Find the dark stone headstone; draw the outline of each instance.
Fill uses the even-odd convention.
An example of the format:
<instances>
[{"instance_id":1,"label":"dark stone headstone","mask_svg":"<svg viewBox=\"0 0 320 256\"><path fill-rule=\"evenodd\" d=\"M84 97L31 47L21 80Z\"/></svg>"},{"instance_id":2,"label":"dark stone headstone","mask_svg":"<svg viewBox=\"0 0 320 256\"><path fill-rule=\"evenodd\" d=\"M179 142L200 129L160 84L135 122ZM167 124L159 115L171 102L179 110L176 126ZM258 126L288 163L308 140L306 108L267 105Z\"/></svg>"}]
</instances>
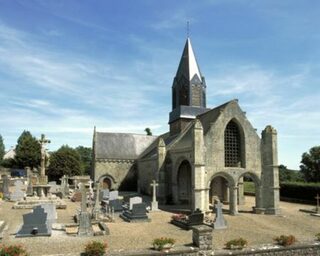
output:
<instances>
[{"instance_id":1,"label":"dark stone headstone","mask_svg":"<svg viewBox=\"0 0 320 256\"><path fill-rule=\"evenodd\" d=\"M183 229L188 230L192 228L193 226L202 225L204 220L204 214L198 209L197 209L194 211L189 215L188 215L186 219L175 219L171 220L171 223Z\"/></svg>"},{"instance_id":2,"label":"dark stone headstone","mask_svg":"<svg viewBox=\"0 0 320 256\"><path fill-rule=\"evenodd\" d=\"M150 220L147 215L146 206L146 204L144 203L140 203L132 205L132 210L127 210L120 214L120 217L126 221L129 222L149 222Z\"/></svg>"},{"instance_id":3,"label":"dark stone headstone","mask_svg":"<svg viewBox=\"0 0 320 256\"><path fill-rule=\"evenodd\" d=\"M47 222L47 214L43 208L41 207L35 207L32 213L24 214L23 217L23 225L16 235L16 237L23 237L42 236L51 236L51 227Z\"/></svg>"},{"instance_id":4,"label":"dark stone headstone","mask_svg":"<svg viewBox=\"0 0 320 256\"><path fill-rule=\"evenodd\" d=\"M112 208L114 212L122 212L123 210L122 204L122 200L116 199L114 200L109 200L108 205L109 208Z\"/></svg>"}]
</instances>

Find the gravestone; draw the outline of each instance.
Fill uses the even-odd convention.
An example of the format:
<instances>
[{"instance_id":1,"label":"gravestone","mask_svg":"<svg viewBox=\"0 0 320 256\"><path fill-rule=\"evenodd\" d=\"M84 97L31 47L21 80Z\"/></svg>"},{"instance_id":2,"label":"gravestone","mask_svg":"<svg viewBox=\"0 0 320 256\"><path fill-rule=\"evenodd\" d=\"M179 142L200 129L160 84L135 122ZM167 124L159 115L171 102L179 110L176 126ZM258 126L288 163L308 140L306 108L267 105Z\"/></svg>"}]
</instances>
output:
<instances>
[{"instance_id":1,"label":"gravestone","mask_svg":"<svg viewBox=\"0 0 320 256\"><path fill-rule=\"evenodd\" d=\"M154 179L153 182L149 185L153 187L153 193L151 205L151 209L152 211L156 211L160 210L158 208L158 203L156 199L156 187L160 184L156 183L156 182Z\"/></svg>"},{"instance_id":2,"label":"gravestone","mask_svg":"<svg viewBox=\"0 0 320 256\"><path fill-rule=\"evenodd\" d=\"M118 191L110 191L109 194L109 200L114 200L118 199L119 193Z\"/></svg>"},{"instance_id":3,"label":"gravestone","mask_svg":"<svg viewBox=\"0 0 320 256\"><path fill-rule=\"evenodd\" d=\"M19 180L18 180L13 184L15 185L14 188L15 189L13 193L11 193L10 197L10 201L19 201L23 199L25 194L22 190L23 182Z\"/></svg>"},{"instance_id":4,"label":"gravestone","mask_svg":"<svg viewBox=\"0 0 320 256\"><path fill-rule=\"evenodd\" d=\"M216 216L214 221L213 224L212 223L214 229L226 229L227 227L227 223L223 216L223 213L222 208L223 204L221 202L217 202L215 205L215 210Z\"/></svg>"},{"instance_id":5,"label":"gravestone","mask_svg":"<svg viewBox=\"0 0 320 256\"><path fill-rule=\"evenodd\" d=\"M132 205L132 210L126 210L120 214L120 217L124 220L128 222L149 222L150 220L147 215L146 206L146 204L144 203L137 203Z\"/></svg>"},{"instance_id":6,"label":"gravestone","mask_svg":"<svg viewBox=\"0 0 320 256\"><path fill-rule=\"evenodd\" d=\"M55 204L51 203L52 204L42 204L38 206L35 207L40 207L44 209L47 214L47 223L50 225L54 223L56 223L57 219L57 213Z\"/></svg>"},{"instance_id":7,"label":"gravestone","mask_svg":"<svg viewBox=\"0 0 320 256\"><path fill-rule=\"evenodd\" d=\"M100 201L104 200L108 200L109 198L110 193L109 189L102 189L101 191L103 194L102 200Z\"/></svg>"},{"instance_id":8,"label":"gravestone","mask_svg":"<svg viewBox=\"0 0 320 256\"><path fill-rule=\"evenodd\" d=\"M32 179L32 175L30 174L29 173L28 180L26 195L29 196L33 196L33 188Z\"/></svg>"},{"instance_id":9,"label":"gravestone","mask_svg":"<svg viewBox=\"0 0 320 256\"><path fill-rule=\"evenodd\" d=\"M3 182L2 180L2 191L4 199L8 199L10 198L9 185L10 181L7 175L3 175L2 178Z\"/></svg>"},{"instance_id":10,"label":"gravestone","mask_svg":"<svg viewBox=\"0 0 320 256\"><path fill-rule=\"evenodd\" d=\"M114 212L121 212L123 211L122 200L116 199L112 200L109 200L108 205L109 208L113 209Z\"/></svg>"},{"instance_id":11,"label":"gravestone","mask_svg":"<svg viewBox=\"0 0 320 256\"><path fill-rule=\"evenodd\" d=\"M79 191L75 191L71 198L72 201L75 202L81 202L82 198L81 192Z\"/></svg>"},{"instance_id":12,"label":"gravestone","mask_svg":"<svg viewBox=\"0 0 320 256\"><path fill-rule=\"evenodd\" d=\"M80 183L79 184L81 195L81 207L80 212L78 218L79 221L78 236L89 236L93 234L93 232L91 222L91 218L90 214L87 210L87 197L85 185L86 184Z\"/></svg>"},{"instance_id":13,"label":"gravestone","mask_svg":"<svg viewBox=\"0 0 320 256\"><path fill-rule=\"evenodd\" d=\"M43 236L51 236L51 227L47 222L47 214L45 211L42 207L35 207L32 213L28 213L23 215L23 225L21 229L17 232L16 237L22 237Z\"/></svg>"},{"instance_id":14,"label":"gravestone","mask_svg":"<svg viewBox=\"0 0 320 256\"><path fill-rule=\"evenodd\" d=\"M172 218L171 223L181 228L188 230L192 228L193 226L202 225L203 225L204 219L204 214L198 209L197 209L194 211L189 215L188 215L186 219L173 219Z\"/></svg>"},{"instance_id":15,"label":"gravestone","mask_svg":"<svg viewBox=\"0 0 320 256\"><path fill-rule=\"evenodd\" d=\"M69 186L68 181L69 177L65 175L63 175L60 179L61 182L60 189L63 197L67 197L69 194Z\"/></svg>"},{"instance_id":16,"label":"gravestone","mask_svg":"<svg viewBox=\"0 0 320 256\"><path fill-rule=\"evenodd\" d=\"M51 192L49 193L57 193L58 191L58 187L56 183L56 181L50 181L52 182L47 183L51 186L49 191Z\"/></svg>"},{"instance_id":17,"label":"gravestone","mask_svg":"<svg viewBox=\"0 0 320 256\"><path fill-rule=\"evenodd\" d=\"M129 199L129 210L132 210L132 208L134 204L138 204L142 203L142 198L140 197L133 197Z\"/></svg>"}]
</instances>

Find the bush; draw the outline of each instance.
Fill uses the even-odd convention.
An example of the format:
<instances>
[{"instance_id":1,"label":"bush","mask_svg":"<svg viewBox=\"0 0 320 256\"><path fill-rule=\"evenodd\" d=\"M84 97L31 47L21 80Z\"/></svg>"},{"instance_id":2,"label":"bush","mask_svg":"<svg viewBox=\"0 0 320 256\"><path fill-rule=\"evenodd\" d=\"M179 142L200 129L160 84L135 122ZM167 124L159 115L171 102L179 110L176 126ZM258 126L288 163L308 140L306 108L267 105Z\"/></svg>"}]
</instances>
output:
<instances>
[{"instance_id":1,"label":"bush","mask_svg":"<svg viewBox=\"0 0 320 256\"><path fill-rule=\"evenodd\" d=\"M317 236L316 237L319 242L320 240L320 233L319 233L315 235Z\"/></svg>"},{"instance_id":2,"label":"bush","mask_svg":"<svg viewBox=\"0 0 320 256\"><path fill-rule=\"evenodd\" d=\"M152 244L155 249L160 250L164 249L164 246L169 244L172 245L176 242L175 241L173 238L164 237L160 237L162 238L158 238L154 239Z\"/></svg>"},{"instance_id":3,"label":"bush","mask_svg":"<svg viewBox=\"0 0 320 256\"><path fill-rule=\"evenodd\" d=\"M246 240L242 238L237 238L239 239L234 239L227 242L225 245L227 249L242 249L248 245L248 244L247 240Z\"/></svg>"},{"instance_id":4,"label":"bush","mask_svg":"<svg viewBox=\"0 0 320 256\"><path fill-rule=\"evenodd\" d=\"M280 245L284 246L288 246L294 244L296 242L296 238L292 235L286 236L287 235L282 235L273 239Z\"/></svg>"},{"instance_id":5,"label":"bush","mask_svg":"<svg viewBox=\"0 0 320 256\"><path fill-rule=\"evenodd\" d=\"M293 182L288 182L284 183L280 183L280 196L282 197L293 198L308 201L315 203L316 203L315 196L320 193L320 183L313 183Z\"/></svg>"},{"instance_id":6,"label":"bush","mask_svg":"<svg viewBox=\"0 0 320 256\"><path fill-rule=\"evenodd\" d=\"M106 247L107 249L107 245L108 244L97 241L92 241L88 243L87 243L85 247L85 255L88 256L103 256L105 253Z\"/></svg>"},{"instance_id":7,"label":"bush","mask_svg":"<svg viewBox=\"0 0 320 256\"><path fill-rule=\"evenodd\" d=\"M28 254L26 250L20 245L11 245L7 246L3 245L0 245L0 256L27 256Z\"/></svg>"}]
</instances>

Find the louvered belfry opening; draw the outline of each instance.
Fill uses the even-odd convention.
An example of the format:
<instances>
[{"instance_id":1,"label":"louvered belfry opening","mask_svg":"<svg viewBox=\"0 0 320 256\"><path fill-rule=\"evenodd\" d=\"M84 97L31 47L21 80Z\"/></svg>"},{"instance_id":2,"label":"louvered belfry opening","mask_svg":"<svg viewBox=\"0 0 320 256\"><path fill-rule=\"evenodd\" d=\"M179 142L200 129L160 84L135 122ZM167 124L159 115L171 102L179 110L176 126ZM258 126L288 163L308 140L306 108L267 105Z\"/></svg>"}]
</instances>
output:
<instances>
[{"instance_id":1,"label":"louvered belfry opening","mask_svg":"<svg viewBox=\"0 0 320 256\"><path fill-rule=\"evenodd\" d=\"M225 130L224 136L225 150L225 167L240 167L242 166L241 159L241 138L239 128L237 124L233 121L230 121L227 126Z\"/></svg>"}]
</instances>

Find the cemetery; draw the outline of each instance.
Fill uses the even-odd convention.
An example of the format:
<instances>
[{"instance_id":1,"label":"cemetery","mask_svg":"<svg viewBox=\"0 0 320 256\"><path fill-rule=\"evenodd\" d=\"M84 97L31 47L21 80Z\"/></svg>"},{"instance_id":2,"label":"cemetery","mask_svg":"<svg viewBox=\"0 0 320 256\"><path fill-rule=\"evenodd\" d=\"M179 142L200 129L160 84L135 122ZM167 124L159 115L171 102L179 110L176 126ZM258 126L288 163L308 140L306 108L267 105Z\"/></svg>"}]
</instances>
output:
<instances>
[{"instance_id":1,"label":"cemetery","mask_svg":"<svg viewBox=\"0 0 320 256\"><path fill-rule=\"evenodd\" d=\"M13 0L0 2L0 82L1 86L0 177L0 256L225 256L229 255L274 256L320 256L320 171L318 70L320 65L318 26L319 12L318 4L292 3L287 0L253 1L152 1L30 1ZM199 49L203 70L199 64L193 41ZM180 32L186 24L186 33Z\"/></svg>"}]
</instances>

